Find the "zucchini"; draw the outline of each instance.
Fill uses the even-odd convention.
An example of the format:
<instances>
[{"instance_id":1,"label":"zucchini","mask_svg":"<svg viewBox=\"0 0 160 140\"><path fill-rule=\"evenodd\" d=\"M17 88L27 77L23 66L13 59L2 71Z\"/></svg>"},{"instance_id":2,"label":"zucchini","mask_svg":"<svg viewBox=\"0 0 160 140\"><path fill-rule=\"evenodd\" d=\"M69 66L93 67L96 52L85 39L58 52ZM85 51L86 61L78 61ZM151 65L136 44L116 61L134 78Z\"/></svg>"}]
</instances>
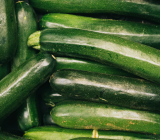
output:
<instances>
[{"instance_id":1,"label":"zucchini","mask_svg":"<svg viewBox=\"0 0 160 140\"><path fill-rule=\"evenodd\" d=\"M55 68L55 71L63 69L72 69L83 70L88 71L101 73L114 75L127 76L125 77L141 78L137 76L117 68L105 65L92 61L86 60L87 59L82 59L66 57L56 57L57 64Z\"/></svg>"},{"instance_id":2,"label":"zucchini","mask_svg":"<svg viewBox=\"0 0 160 140\"><path fill-rule=\"evenodd\" d=\"M78 138L74 138L69 140L111 140L107 138L108 139L104 138L94 138L84 137L80 137Z\"/></svg>"},{"instance_id":3,"label":"zucchini","mask_svg":"<svg viewBox=\"0 0 160 140\"><path fill-rule=\"evenodd\" d=\"M160 134L160 114L144 111L129 109L125 108L101 103L97 103L82 101L75 101L71 100L73 101L65 101L57 104L51 111L51 116L54 122L58 125L62 127L74 129L86 129L107 130L113 130L126 131L137 132L155 134Z\"/></svg>"},{"instance_id":4,"label":"zucchini","mask_svg":"<svg viewBox=\"0 0 160 140\"><path fill-rule=\"evenodd\" d=\"M17 68L16 71L13 71L0 81L0 122L2 122L5 117L6 117L20 106L28 96L32 93L41 85L47 80L52 73L54 69L54 67L56 63L54 58L49 54L41 52L34 57L28 60Z\"/></svg>"},{"instance_id":5,"label":"zucchini","mask_svg":"<svg viewBox=\"0 0 160 140\"><path fill-rule=\"evenodd\" d=\"M45 15L44 15L39 22L39 28L42 30L48 28L74 28L87 30L101 33L113 35L129 40L143 44L159 49L160 49L160 25L144 24L133 22L119 20L115 20L101 19L88 17L73 15L69 14L55 13L50 13Z\"/></svg>"},{"instance_id":6,"label":"zucchini","mask_svg":"<svg viewBox=\"0 0 160 140\"><path fill-rule=\"evenodd\" d=\"M12 0L0 0L0 7L1 5L0 12L0 44L0 64L5 63L11 60L15 54L17 46L17 28L15 12L14 1Z\"/></svg>"},{"instance_id":7,"label":"zucchini","mask_svg":"<svg viewBox=\"0 0 160 140\"><path fill-rule=\"evenodd\" d=\"M3 140L29 140L29 139L17 136L6 132L0 131L0 139Z\"/></svg>"},{"instance_id":8,"label":"zucchini","mask_svg":"<svg viewBox=\"0 0 160 140\"><path fill-rule=\"evenodd\" d=\"M160 111L160 89L159 85L150 82L145 80L119 76L102 74L98 73L84 71L76 70L62 70L56 72L51 76L50 80L50 84L54 91L61 94L63 96L67 98L73 98L77 99L86 100L111 104L124 107L136 109L155 111Z\"/></svg>"},{"instance_id":9,"label":"zucchini","mask_svg":"<svg viewBox=\"0 0 160 140\"><path fill-rule=\"evenodd\" d=\"M157 135L151 135L135 133L128 132L116 131L104 131L82 130L68 129L59 127L57 126L43 126L39 127L31 128L30 130L26 131L23 137L32 139L33 140L53 140L53 138L57 140L69 140L74 138L83 137L97 137L97 135L92 135L96 132L98 134L98 138L105 138L116 139L120 139L124 140L127 139L131 140L142 139L157 139L160 137Z\"/></svg>"},{"instance_id":10,"label":"zucchini","mask_svg":"<svg viewBox=\"0 0 160 140\"><path fill-rule=\"evenodd\" d=\"M36 15L34 11L26 2L20 1L16 3L16 11L18 30L18 46L16 54L12 62L12 71L14 71L22 64L27 60L30 58L35 56L36 54L36 50L27 47L27 42L29 35L38 30L37 22L37 18ZM33 127L41 125L39 113L37 100L36 95L37 97L36 92L29 97L28 97L26 101L24 101L22 105L18 108L17 113L17 119L20 127L22 131L25 131Z\"/></svg>"},{"instance_id":11,"label":"zucchini","mask_svg":"<svg viewBox=\"0 0 160 140\"><path fill-rule=\"evenodd\" d=\"M29 38L28 45L40 50L47 51L56 55L64 55L68 56L85 58L107 64L110 64L116 67L127 71L134 74L151 81L158 83L160 83L160 58L159 53L160 55L160 50L141 44L127 40L114 36L99 33L83 30L77 29L61 28L59 29L47 29L33 33Z\"/></svg>"},{"instance_id":12,"label":"zucchini","mask_svg":"<svg viewBox=\"0 0 160 140\"><path fill-rule=\"evenodd\" d=\"M139 1L135 0L130 1L126 0L100 0L102 1L96 0L86 0L88 1L82 0L60 0L62 1L56 0L29 0L29 4L30 3L32 7L41 12L50 13L113 13L117 14L124 15L139 17L144 18L158 22L160 22L160 14L159 16L160 8L160 2L157 0L143 0Z\"/></svg>"}]
</instances>

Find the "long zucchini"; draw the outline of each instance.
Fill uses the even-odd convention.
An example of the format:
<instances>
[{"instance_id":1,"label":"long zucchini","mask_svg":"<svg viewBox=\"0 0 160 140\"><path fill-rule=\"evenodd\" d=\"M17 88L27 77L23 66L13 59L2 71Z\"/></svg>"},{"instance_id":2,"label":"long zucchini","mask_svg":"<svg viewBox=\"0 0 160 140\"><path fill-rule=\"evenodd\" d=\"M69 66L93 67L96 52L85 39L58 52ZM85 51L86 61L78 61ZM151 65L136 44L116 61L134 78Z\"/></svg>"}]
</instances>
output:
<instances>
[{"instance_id":1,"label":"long zucchini","mask_svg":"<svg viewBox=\"0 0 160 140\"><path fill-rule=\"evenodd\" d=\"M153 81L160 84L160 58L159 53L160 55L160 50L144 45L134 42L127 40L114 36L88 31L76 29L59 28L61 29L47 29L33 33L29 38L28 42L28 46L31 46L44 51L47 51L56 55L64 55L68 56L85 58L97 61L103 63L108 63L117 67L118 68L122 69L139 76L146 79Z\"/></svg>"},{"instance_id":2,"label":"long zucchini","mask_svg":"<svg viewBox=\"0 0 160 140\"><path fill-rule=\"evenodd\" d=\"M135 0L128 1L130 0L100 0L102 1L96 0L60 0L62 1L56 0L29 0L29 2L33 8L34 7L37 10L41 12L58 13L114 13L118 14L125 15L140 17L152 20L158 22L160 22L160 17L159 13L160 11L160 2L157 0L143 0L139 1Z\"/></svg>"},{"instance_id":3,"label":"long zucchini","mask_svg":"<svg viewBox=\"0 0 160 140\"><path fill-rule=\"evenodd\" d=\"M12 0L0 0L0 32L0 64L5 63L10 60L12 59L15 54L17 46L17 30L16 17L15 12L14 1Z\"/></svg>"},{"instance_id":4,"label":"long zucchini","mask_svg":"<svg viewBox=\"0 0 160 140\"><path fill-rule=\"evenodd\" d=\"M119 130L123 131L140 132L145 133L160 134L160 128L159 130L160 124L160 114L152 113L153 112L142 111L129 109L116 106L109 105L100 103L95 103L83 101L63 101L65 102L58 103L51 111L51 115L54 122L59 126L74 129L86 129L107 130Z\"/></svg>"},{"instance_id":5,"label":"long zucchini","mask_svg":"<svg viewBox=\"0 0 160 140\"><path fill-rule=\"evenodd\" d=\"M136 133L127 132L117 131L104 131L82 130L68 129L59 127L57 126L44 126L40 127L36 127L31 129L27 131L26 132L24 135L25 138L29 138L33 140L54 140L52 139L61 140L69 140L74 138L83 137L93 137L104 138L119 139L123 139L121 140L127 139L131 140L142 139L154 139L159 138L159 136L153 135L142 134Z\"/></svg>"},{"instance_id":6,"label":"long zucchini","mask_svg":"<svg viewBox=\"0 0 160 140\"><path fill-rule=\"evenodd\" d=\"M16 71L13 71L0 81L0 122L7 116L21 105L26 98L32 93L41 85L47 80L52 73L55 65L55 60L50 54L44 53L39 53L34 57L28 60L17 68Z\"/></svg>"},{"instance_id":7,"label":"long zucchini","mask_svg":"<svg viewBox=\"0 0 160 140\"><path fill-rule=\"evenodd\" d=\"M97 32L105 34L115 35L122 38L136 42L150 46L154 47L155 48L160 49L160 26L148 24L144 24L133 22L119 20L115 20L101 19L88 17L73 15L69 14L55 13L51 13L44 15L39 22L39 26L41 30L48 28L71 28L82 29Z\"/></svg>"},{"instance_id":8,"label":"long zucchini","mask_svg":"<svg viewBox=\"0 0 160 140\"><path fill-rule=\"evenodd\" d=\"M93 101L107 103L111 104L125 107L129 108L147 110L156 111L160 111L160 89L159 85L150 82L145 80L119 76L102 74L98 73L84 71L74 70L62 70L56 72L51 76L50 80L50 84L54 91L61 94L61 95L72 98Z\"/></svg>"},{"instance_id":9,"label":"long zucchini","mask_svg":"<svg viewBox=\"0 0 160 140\"><path fill-rule=\"evenodd\" d=\"M27 47L27 42L29 35L36 31L37 31L38 27L37 26L37 19L36 15L34 11L30 6L30 5L25 2L21 1L20 1L16 3L16 11L18 30L18 47L16 53L12 62L12 71L15 71L17 67L18 67L30 58L35 56L36 54L36 50ZM36 92L29 97L28 97L26 101L24 101L22 105L18 108L17 113L17 118L20 128L24 131L28 130L28 129L33 127L38 126L41 124L40 121L38 105L36 95L37 97Z\"/></svg>"},{"instance_id":10,"label":"long zucchini","mask_svg":"<svg viewBox=\"0 0 160 140\"><path fill-rule=\"evenodd\" d=\"M82 59L66 57L56 57L57 64L55 68L55 71L63 69L72 69L83 70L88 71L101 73L115 75L130 77L137 78L139 77L137 76L117 68L105 65L92 61L86 60L87 59Z\"/></svg>"}]
</instances>

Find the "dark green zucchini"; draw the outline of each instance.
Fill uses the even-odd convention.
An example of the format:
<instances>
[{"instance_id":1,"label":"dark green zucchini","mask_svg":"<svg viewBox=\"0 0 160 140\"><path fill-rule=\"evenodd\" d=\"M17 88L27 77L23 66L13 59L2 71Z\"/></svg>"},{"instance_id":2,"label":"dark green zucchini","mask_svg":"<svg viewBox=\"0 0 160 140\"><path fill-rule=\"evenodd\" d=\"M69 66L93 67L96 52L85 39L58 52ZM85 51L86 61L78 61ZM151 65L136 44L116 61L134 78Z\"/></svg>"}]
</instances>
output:
<instances>
[{"instance_id":1,"label":"dark green zucchini","mask_svg":"<svg viewBox=\"0 0 160 140\"><path fill-rule=\"evenodd\" d=\"M155 48L160 49L160 26L148 24L144 24L133 22L119 20L115 20L101 19L88 17L73 15L69 14L55 13L50 13L45 15L40 19L39 26L41 30L48 28L74 28L87 30L97 32L106 34L115 35L122 38L133 41L150 46L154 47Z\"/></svg>"},{"instance_id":2,"label":"dark green zucchini","mask_svg":"<svg viewBox=\"0 0 160 140\"><path fill-rule=\"evenodd\" d=\"M51 115L54 122L58 125L62 127L74 129L86 129L107 130L116 130L125 131L138 132L156 134L160 134L160 114L144 111L129 109L121 107L109 105L101 103L97 103L82 101L77 101L69 100L71 101L66 101L58 103L51 111Z\"/></svg>"},{"instance_id":3,"label":"dark green zucchini","mask_svg":"<svg viewBox=\"0 0 160 140\"><path fill-rule=\"evenodd\" d=\"M71 0L60 0L62 1L56 0L29 0L29 4L30 3L32 7L41 12L56 13L116 13L116 14L132 16L144 18L152 20L158 22L160 22L160 14L159 16L160 10L160 2L157 0L143 0L139 1L135 0L127 1L129 0L100 0L102 1L96 0Z\"/></svg>"},{"instance_id":4,"label":"dark green zucchini","mask_svg":"<svg viewBox=\"0 0 160 140\"><path fill-rule=\"evenodd\" d=\"M12 59L15 54L17 46L17 28L15 12L14 1L12 0L0 0L0 32L0 64L5 63L10 60Z\"/></svg>"},{"instance_id":5,"label":"dark green zucchini","mask_svg":"<svg viewBox=\"0 0 160 140\"><path fill-rule=\"evenodd\" d=\"M138 78L138 76L132 74L117 68L105 65L92 61L91 61L84 59L80 59L65 57L56 57L57 64L55 68L55 71L63 69L73 69L89 71L94 72L102 73L106 74L117 75L129 77Z\"/></svg>"},{"instance_id":6,"label":"dark green zucchini","mask_svg":"<svg viewBox=\"0 0 160 140\"><path fill-rule=\"evenodd\" d=\"M17 136L6 132L0 131L0 139L3 140L29 140L29 139Z\"/></svg>"},{"instance_id":7,"label":"dark green zucchini","mask_svg":"<svg viewBox=\"0 0 160 140\"><path fill-rule=\"evenodd\" d=\"M125 107L129 108L145 110L158 111L160 111L160 86L158 85L145 80L119 76L102 74L98 73L84 71L72 70L63 70L55 72L51 77L50 80L50 84L54 91L58 93L59 93L67 98L72 98L92 101L106 103Z\"/></svg>"},{"instance_id":8,"label":"dark green zucchini","mask_svg":"<svg viewBox=\"0 0 160 140\"><path fill-rule=\"evenodd\" d=\"M82 130L68 129L59 127L57 126L43 126L41 127L36 127L31 129L27 131L26 132L24 135L25 138L29 138L33 140L54 140L52 139L61 140L69 140L74 138L83 137L93 137L93 138L98 136L98 138L118 139L124 140L127 139L131 140L144 139L157 139L160 137L156 135L151 135L136 133L127 132L117 131L104 131ZM98 135L94 135L95 132Z\"/></svg>"},{"instance_id":9,"label":"dark green zucchini","mask_svg":"<svg viewBox=\"0 0 160 140\"><path fill-rule=\"evenodd\" d=\"M141 44L127 40L114 36L99 33L77 29L61 28L59 29L47 29L34 33L30 36L28 41L28 45L44 51L47 51L56 55L64 55L68 56L85 58L97 61L101 63L111 64L112 65L144 78L155 82L160 84L160 58L159 53L160 55L160 50Z\"/></svg>"},{"instance_id":10,"label":"dark green zucchini","mask_svg":"<svg viewBox=\"0 0 160 140\"><path fill-rule=\"evenodd\" d=\"M16 11L18 30L18 47L16 53L12 62L12 71L15 71L17 67L18 67L30 58L35 56L37 51L31 48L28 48L27 43L27 42L29 35L36 31L37 31L38 27L37 26L37 19L36 15L34 11L26 2L20 1L16 3ZM17 113L17 118L20 128L24 131L25 131L33 127L38 126L41 124L39 113L38 105L36 95L37 97L36 92L29 97L28 97L26 101L24 101L22 105L18 108Z\"/></svg>"},{"instance_id":11,"label":"dark green zucchini","mask_svg":"<svg viewBox=\"0 0 160 140\"><path fill-rule=\"evenodd\" d=\"M5 63L1 65L0 68L0 80L6 76L6 75L10 73L11 69L10 71L10 63Z\"/></svg>"},{"instance_id":12,"label":"dark green zucchini","mask_svg":"<svg viewBox=\"0 0 160 140\"><path fill-rule=\"evenodd\" d=\"M21 65L14 71L13 71L0 81L0 121L1 123L6 116L7 116L19 107L29 95L34 92L37 88L45 82L53 72L54 68L56 62L54 58L49 54L41 52L34 57L30 59L29 59Z\"/></svg>"}]
</instances>

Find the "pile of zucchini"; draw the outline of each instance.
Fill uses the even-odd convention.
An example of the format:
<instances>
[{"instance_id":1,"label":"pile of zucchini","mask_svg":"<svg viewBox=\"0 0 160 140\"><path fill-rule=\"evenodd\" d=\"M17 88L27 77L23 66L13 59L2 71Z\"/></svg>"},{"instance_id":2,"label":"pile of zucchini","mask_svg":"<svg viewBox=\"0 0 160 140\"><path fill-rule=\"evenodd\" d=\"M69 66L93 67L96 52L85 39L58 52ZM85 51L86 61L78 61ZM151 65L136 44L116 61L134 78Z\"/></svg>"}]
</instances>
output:
<instances>
[{"instance_id":1,"label":"pile of zucchini","mask_svg":"<svg viewBox=\"0 0 160 140\"><path fill-rule=\"evenodd\" d=\"M0 139L15 140L21 139L24 140L98 140L117 139L127 140L146 139L160 139L160 35L160 2L157 0L143 0L139 1L135 0L74 0L27 0L23 1L11 0L0 0L0 104ZM111 15L111 19L107 18ZM127 20L134 18L134 20Z\"/></svg>"}]
</instances>

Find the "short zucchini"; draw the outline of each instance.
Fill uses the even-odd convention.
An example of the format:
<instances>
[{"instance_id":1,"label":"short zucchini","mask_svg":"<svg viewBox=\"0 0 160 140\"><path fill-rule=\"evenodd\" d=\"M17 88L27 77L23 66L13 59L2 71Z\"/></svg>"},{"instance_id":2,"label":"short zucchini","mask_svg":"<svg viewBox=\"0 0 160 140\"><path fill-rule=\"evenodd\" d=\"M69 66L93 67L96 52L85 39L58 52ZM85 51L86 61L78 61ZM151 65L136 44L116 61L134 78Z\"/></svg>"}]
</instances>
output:
<instances>
[{"instance_id":1,"label":"short zucchini","mask_svg":"<svg viewBox=\"0 0 160 140\"><path fill-rule=\"evenodd\" d=\"M53 73L54 67L56 63L54 58L49 54L42 52L41 52L34 57L30 59L29 59L24 63L18 67L15 71L13 71L0 81L0 123L4 119L21 105L28 96L32 93L49 78L52 73Z\"/></svg>"}]
</instances>

